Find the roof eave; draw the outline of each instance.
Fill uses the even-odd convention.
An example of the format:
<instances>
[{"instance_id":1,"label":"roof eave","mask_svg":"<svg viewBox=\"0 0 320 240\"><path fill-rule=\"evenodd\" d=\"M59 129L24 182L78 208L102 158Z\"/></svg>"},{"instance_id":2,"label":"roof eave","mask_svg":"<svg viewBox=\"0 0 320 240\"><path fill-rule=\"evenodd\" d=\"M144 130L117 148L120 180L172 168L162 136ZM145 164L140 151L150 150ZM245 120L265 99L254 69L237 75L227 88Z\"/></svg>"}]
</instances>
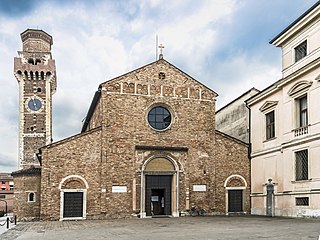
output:
<instances>
[{"instance_id":1,"label":"roof eave","mask_svg":"<svg viewBox=\"0 0 320 240\"><path fill-rule=\"evenodd\" d=\"M301 29L305 24L305 22L309 22L312 19L319 15L319 12L317 8L320 7L320 0L319 0L305 12L281 32L269 42L269 43L274 45L278 47L280 46L289 38L295 33ZM303 21L306 20L308 21Z\"/></svg>"}]
</instances>

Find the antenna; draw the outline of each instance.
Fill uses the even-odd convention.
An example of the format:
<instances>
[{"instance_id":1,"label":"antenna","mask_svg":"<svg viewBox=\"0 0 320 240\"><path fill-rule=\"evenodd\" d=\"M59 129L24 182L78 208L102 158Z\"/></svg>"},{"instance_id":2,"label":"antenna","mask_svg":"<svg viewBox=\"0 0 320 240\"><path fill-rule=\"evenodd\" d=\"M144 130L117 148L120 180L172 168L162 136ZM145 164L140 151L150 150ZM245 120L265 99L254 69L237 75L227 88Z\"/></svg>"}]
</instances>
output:
<instances>
[{"instance_id":1,"label":"antenna","mask_svg":"<svg viewBox=\"0 0 320 240\"><path fill-rule=\"evenodd\" d=\"M158 58L158 36L156 33L156 61Z\"/></svg>"}]
</instances>

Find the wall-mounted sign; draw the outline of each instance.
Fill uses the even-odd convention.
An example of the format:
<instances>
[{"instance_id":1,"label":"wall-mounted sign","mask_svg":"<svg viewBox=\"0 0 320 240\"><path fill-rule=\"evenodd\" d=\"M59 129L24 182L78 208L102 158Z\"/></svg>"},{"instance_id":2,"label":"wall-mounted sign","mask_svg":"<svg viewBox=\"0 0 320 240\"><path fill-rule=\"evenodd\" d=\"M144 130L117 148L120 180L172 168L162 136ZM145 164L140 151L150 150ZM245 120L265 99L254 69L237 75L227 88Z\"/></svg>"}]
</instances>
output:
<instances>
[{"instance_id":1,"label":"wall-mounted sign","mask_svg":"<svg viewBox=\"0 0 320 240\"><path fill-rule=\"evenodd\" d=\"M206 191L206 185L193 185L193 191Z\"/></svg>"},{"instance_id":2,"label":"wall-mounted sign","mask_svg":"<svg viewBox=\"0 0 320 240\"><path fill-rule=\"evenodd\" d=\"M151 201L159 201L159 197L157 196L151 196Z\"/></svg>"},{"instance_id":3,"label":"wall-mounted sign","mask_svg":"<svg viewBox=\"0 0 320 240\"><path fill-rule=\"evenodd\" d=\"M112 193L120 193L127 192L127 186L112 186Z\"/></svg>"}]
</instances>

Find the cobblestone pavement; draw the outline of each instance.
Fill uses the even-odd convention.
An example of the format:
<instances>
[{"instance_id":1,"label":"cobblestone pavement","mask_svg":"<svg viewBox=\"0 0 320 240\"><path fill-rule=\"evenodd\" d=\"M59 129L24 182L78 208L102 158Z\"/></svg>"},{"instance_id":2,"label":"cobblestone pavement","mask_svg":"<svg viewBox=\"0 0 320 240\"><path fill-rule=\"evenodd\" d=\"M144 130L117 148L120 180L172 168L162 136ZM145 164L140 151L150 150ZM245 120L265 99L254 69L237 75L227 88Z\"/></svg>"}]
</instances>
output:
<instances>
[{"instance_id":1,"label":"cobblestone pavement","mask_svg":"<svg viewBox=\"0 0 320 240\"><path fill-rule=\"evenodd\" d=\"M320 219L303 219L273 218L248 216L242 217L227 217L192 217L170 218L134 219L110 220L65 221L63 222L56 221L52 222L34 222L20 223L13 228L0 235L0 240L9 240L14 239L25 240L44 239L48 240L55 239L61 240L76 239L126 239L130 240L151 239L182 239L186 240L191 239L260 239L309 239L313 239L318 240L320 233Z\"/></svg>"}]
</instances>

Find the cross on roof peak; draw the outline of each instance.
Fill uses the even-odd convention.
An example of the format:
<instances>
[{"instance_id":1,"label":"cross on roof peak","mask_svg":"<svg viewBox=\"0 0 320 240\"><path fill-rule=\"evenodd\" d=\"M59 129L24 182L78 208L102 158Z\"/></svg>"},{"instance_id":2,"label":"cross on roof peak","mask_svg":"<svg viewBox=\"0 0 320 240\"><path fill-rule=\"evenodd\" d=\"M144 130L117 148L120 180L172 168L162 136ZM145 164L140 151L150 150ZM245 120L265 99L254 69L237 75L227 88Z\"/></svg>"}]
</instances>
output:
<instances>
[{"instance_id":1,"label":"cross on roof peak","mask_svg":"<svg viewBox=\"0 0 320 240\"><path fill-rule=\"evenodd\" d=\"M161 50L160 51L159 59L162 59L163 57L163 52L164 46L165 45L161 44L157 47Z\"/></svg>"}]
</instances>

